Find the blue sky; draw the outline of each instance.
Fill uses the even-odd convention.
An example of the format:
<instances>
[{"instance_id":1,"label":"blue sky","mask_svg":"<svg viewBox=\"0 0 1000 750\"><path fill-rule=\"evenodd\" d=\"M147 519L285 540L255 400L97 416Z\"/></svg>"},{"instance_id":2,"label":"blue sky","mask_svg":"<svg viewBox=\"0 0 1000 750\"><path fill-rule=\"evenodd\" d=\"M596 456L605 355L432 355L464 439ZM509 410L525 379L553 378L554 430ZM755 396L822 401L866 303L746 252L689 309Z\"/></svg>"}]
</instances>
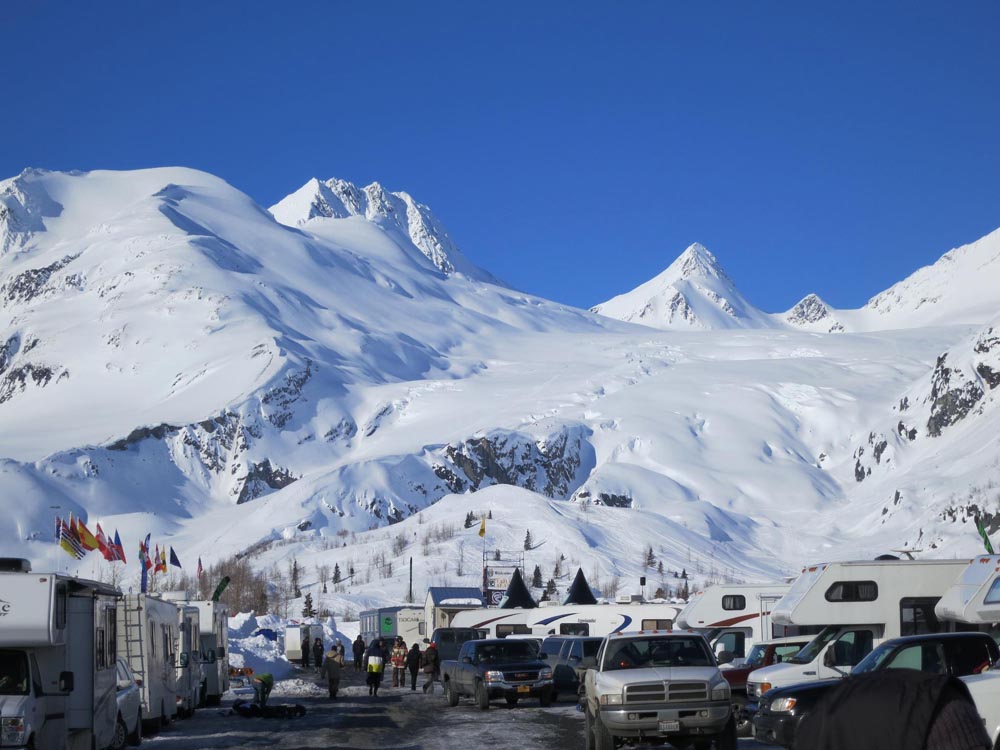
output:
<instances>
[{"instance_id":1,"label":"blue sky","mask_svg":"<svg viewBox=\"0 0 1000 750\"><path fill-rule=\"evenodd\" d=\"M179 164L213 172L268 206L313 177L337 176L362 184L375 180L429 204L472 260L522 289L570 304L588 307L657 275L693 240L708 245L750 300L767 311L782 310L813 290L837 307L855 306L941 254L1000 227L1000 2L633 2L297 2L52 3L6 0L0 26L5 71L0 118L0 177L12 176L28 165L57 169L123 169Z\"/></svg>"}]
</instances>

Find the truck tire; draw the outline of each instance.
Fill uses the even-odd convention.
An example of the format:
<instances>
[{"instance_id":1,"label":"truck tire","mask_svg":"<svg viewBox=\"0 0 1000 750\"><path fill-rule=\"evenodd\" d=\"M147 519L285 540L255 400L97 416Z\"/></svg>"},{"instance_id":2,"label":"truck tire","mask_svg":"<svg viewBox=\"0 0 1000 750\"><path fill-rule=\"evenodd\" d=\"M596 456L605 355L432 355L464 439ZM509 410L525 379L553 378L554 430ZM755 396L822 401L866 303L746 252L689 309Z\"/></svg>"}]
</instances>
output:
<instances>
[{"instance_id":1,"label":"truck tire","mask_svg":"<svg viewBox=\"0 0 1000 750\"><path fill-rule=\"evenodd\" d=\"M594 732L594 750L614 750L616 746L614 737L603 722L599 715L595 715L593 724Z\"/></svg>"},{"instance_id":2,"label":"truck tire","mask_svg":"<svg viewBox=\"0 0 1000 750\"><path fill-rule=\"evenodd\" d=\"M458 705L459 697L450 679L444 686L445 693L448 705L454 707Z\"/></svg>"},{"instance_id":3,"label":"truck tire","mask_svg":"<svg viewBox=\"0 0 1000 750\"><path fill-rule=\"evenodd\" d=\"M735 718L737 737L749 737L752 733L752 724L750 717L745 708L747 702L745 696L741 695L733 695L732 699L733 707L733 714Z\"/></svg>"},{"instance_id":4,"label":"truck tire","mask_svg":"<svg viewBox=\"0 0 1000 750\"><path fill-rule=\"evenodd\" d=\"M488 710L489 706L489 695L487 690L482 682L476 683L475 692L475 699L478 706L481 710Z\"/></svg>"},{"instance_id":5,"label":"truck tire","mask_svg":"<svg viewBox=\"0 0 1000 750\"><path fill-rule=\"evenodd\" d=\"M548 691L544 691L539 695L540 707L549 707L554 699L553 691L549 690Z\"/></svg>"},{"instance_id":6,"label":"truck tire","mask_svg":"<svg viewBox=\"0 0 1000 750\"><path fill-rule=\"evenodd\" d=\"M127 736L127 744L130 746L135 747L140 745L142 740L142 720L141 709L137 714L136 722L134 731Z\"/></svg>"},{"instance_id":7,"label":"truck tire","mask_svg":"<svg viewBox=\"0 0 1000 750\"><path fill-rule=\"evenodd\" d=\"M736 733L736 723L735 718L731 716L722 732L711 736L698 738L694 741L696 750L711 750L714 741L716 750L737 750L738 744Z\"/></svg>"}]
</instances>

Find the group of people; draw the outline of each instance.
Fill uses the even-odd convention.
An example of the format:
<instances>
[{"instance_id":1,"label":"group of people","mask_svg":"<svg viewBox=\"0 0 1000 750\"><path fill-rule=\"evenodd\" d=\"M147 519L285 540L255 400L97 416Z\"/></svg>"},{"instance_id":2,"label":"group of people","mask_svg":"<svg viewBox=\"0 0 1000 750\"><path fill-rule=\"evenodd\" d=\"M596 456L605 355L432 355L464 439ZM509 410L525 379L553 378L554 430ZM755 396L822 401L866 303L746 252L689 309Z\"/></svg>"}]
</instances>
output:
<instances>
[{"instance_id":1,"label":"group of people","mask_svg":"<svg viewBox=\"0 0 1000 750\"><path fill-rule=\"evenodd\" d=\"M408 649L402 637L396 636L390 648L383 637L377 637L367 646L360 633L353 644L355 670L366 672L366 680L369 690L369 695L376 696L381 685L385 668L392 669L393 688L406 687L406 672L410 674L410 691L416 691L417 676L421 671L426 675L427 679L423 686L423 693L433 692L434 683L440 680L440 658L434 643L431 643L424 652L420 651L419 644L415 642Z\"/></svg>"}]
</instances>

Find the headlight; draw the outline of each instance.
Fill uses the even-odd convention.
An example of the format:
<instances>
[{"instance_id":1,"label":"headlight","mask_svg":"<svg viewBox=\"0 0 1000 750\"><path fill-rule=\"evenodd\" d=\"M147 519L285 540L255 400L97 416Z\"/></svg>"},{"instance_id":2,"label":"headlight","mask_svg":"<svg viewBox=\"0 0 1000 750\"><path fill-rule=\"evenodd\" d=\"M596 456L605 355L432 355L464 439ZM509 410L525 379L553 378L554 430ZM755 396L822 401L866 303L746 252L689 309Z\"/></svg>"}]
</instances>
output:
<instances>
[{"instance_id":1,"label":"headlight","mask_svg":"<svg viewBox=\"0 0 1000 750\"><path fill-rule=\"evenodd\" d=\"M756 692L757 696L761 696L772 688L772 684L768 682L764 682L756 685Z\"/></svg>"},{"instance_id":2,"label":"headlight","mask_svg":"<svg viewBox=\"0 0 1000 750\"><path fill-rule=\"evenodd\" d=\"M619 694L602 694L600 697L600 701L601 705L621 705L623 701L622 700L622 696L619 692Z\"/></svg>"},{"instance_id":3,"label":"headlight","mask_svg":"<svg viewBox=\"0 0 1000 750\"><path fill-rule=\"evenodd\" d=\"M773 701L770 706L770 711L778 713L791 711L795 706L797 702L797 699L793 697L784 697L782 698L778 698Z\"/></svg>"},{"instance_id":4,"label":"headlight","mask_svg":"<svg viewBox=\"0 0 1000 750\"><path fill-rule=\"evenodd\" d=\"M503 672L499 671L486 671L484 678L486 682L502 682L504 678Z\"/></svg>"},{"instance_id":5,"label":"headlight","mask_svg":"<svg viewBox=\"0 0 1000 750\"><path fill-rule=\"evenodd\" d=\"M713 701L729 700L731 693L729 684L726 680L713 686L711 696Z\"/></svg>"},{"instance_id":6,"label":"headlight","mask_svg":"<svg viewBox=\"0 0 1000 750\"><path fill-rule=\"evenodd\" d=\"M23 745L26 740L26 728L23 716L2 718L2 724L0 724L0 744L9 745Z\"/></svg>"},{"instance_id":7,"label":"headlight","mask_svg":"<svg viewBox=\"0 0 1000 750\"><path fill-rule=\"evenodd\" d=\"M538 680L549 680L553 678L553 673L551 668L543 668L539 673Z\"/></svg>"}]
</instances>

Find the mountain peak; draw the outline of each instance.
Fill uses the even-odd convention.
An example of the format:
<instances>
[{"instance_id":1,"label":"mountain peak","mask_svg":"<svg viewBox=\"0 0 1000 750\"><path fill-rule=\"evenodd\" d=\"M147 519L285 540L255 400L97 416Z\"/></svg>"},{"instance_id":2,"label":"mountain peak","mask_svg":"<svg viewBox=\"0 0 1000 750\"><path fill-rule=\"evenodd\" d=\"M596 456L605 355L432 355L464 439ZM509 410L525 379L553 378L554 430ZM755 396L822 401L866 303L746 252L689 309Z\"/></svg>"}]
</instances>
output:
<instances>
[{"instance_id":1,"label":"mountain peak","mask_svg":"<svg viewBox=\"0 0 1000 750\"><path fill-rule=\"evenodd\" d=\"M728 279L717 259L704 245L696 242L688 246L668 268L666 273L674 272L679 278L706 277Z\"/></svg>"}]
</instances>

